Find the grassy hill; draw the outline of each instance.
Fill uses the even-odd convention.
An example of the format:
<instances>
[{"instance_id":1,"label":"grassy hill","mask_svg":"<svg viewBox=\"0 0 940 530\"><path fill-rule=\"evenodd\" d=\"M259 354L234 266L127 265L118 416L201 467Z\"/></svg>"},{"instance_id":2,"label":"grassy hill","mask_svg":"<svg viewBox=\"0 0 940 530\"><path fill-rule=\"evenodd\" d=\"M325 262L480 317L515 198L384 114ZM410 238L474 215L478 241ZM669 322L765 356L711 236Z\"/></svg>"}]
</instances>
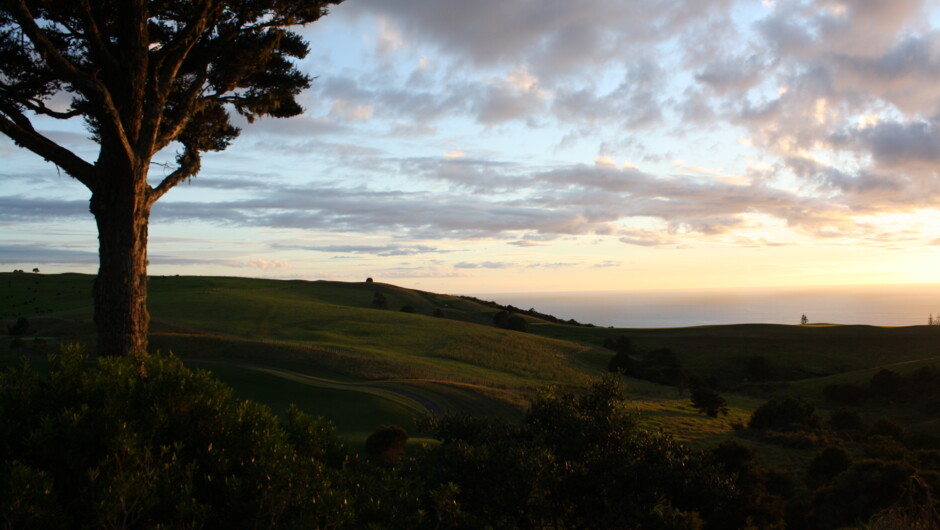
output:
<instances>
[{"instance_id":1,"label":"grassy hill","mask_svg":"<svg viewBox=\"0 0 940 530\"><path fill-rule=\"evenodd\" d=\"M709 442L729 435L732 421L743 421L765 396L791 393L816 399L831 381L866 381L878 368L890 366L902 371L940 363L940 327L913 327L744 325L659 329L621 329L568 325L525 314L529 333L500 329L490 324L499 307L479 300L412 290L381 283L306 282L214 277L152 277L149 287L152 349L178 353L189 365L211 370L244 397L262 401L279 410L294 401L307 411L333 419L350 440L361 440L380 423L397 423L414 432L414 421L429 412L464 411L512 417L537 389L552 385L577 388L604 372L612 353L601 346L605 338L627 336L640 353L660 348L673 349L687 372L718 381L726 389L732 415L716 420L698 414L675 388L631 379L630 396L649 424L674 432L683 440ZM61 342L80 342L93 351L91 276L75 274L50 275L0 273L2 331L19 317L28 318L31 329L16 352L9 336L0 341L0 362L15 363L22 352L51 351ZM767 381L755 383L749 376L755 357L766 371ZM373 302L378 292L386 299L386 309L378 309ZM399 311L409 305L415 313Z\"/></svg>"}]
</instances>

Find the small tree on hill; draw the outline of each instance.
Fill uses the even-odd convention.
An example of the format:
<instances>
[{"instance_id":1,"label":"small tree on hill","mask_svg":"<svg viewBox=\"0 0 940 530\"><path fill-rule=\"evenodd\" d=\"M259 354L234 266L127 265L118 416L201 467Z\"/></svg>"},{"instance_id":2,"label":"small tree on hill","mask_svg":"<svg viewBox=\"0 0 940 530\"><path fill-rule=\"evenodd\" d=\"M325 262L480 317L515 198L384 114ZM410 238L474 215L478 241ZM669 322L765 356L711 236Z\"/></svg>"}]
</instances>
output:
<instances>
[{"instance_id":1,"label":"small tree on hill","mask_svg":"<svg viewBox=\"0 0 940 530\"><path fill-rule=\"evenodd\" d=\"M727 415L729 410L726 404L726 400L715 390L707 387L700 387L693 388L691 395L691 403L696 409L710 417L716 418L720 415Z\"/></svg>"},{"instance_id":2,"label":"small tree on hill","mask_svg":"<svg viewBox=\"0 0 940 530\"><path fill-rule=\"evenodd\" d=\"M386 309L388 306L388 301L384 294L378 291L374 293L372 304L376 306L377 308L382 309Z\"/></svg>"}]
</instances>

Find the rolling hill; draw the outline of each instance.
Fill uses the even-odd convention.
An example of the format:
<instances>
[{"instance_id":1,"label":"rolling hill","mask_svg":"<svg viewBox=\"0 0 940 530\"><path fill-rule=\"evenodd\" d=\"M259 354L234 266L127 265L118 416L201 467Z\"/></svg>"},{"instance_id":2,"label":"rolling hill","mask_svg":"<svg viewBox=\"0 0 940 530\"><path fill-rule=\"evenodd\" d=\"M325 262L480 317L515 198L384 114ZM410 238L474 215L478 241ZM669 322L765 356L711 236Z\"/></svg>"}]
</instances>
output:
<instances>
[{"instance_id":1,"label":"rolling hill","mask_svg":"<svg viewBox=\"0 0 940 530\"><path fill-rule=\"evenodd\" d=\"M723 437L767 396L792 393L818 400L825 385L833 381L866 381L879 368L889 366L902 372L926 365L940 366L940 327L914 327L741 325L659 329L620 329L568 324L523 313L529 332L510 331L491 324L500 306L480 300L413 290L376 282L285 281L220 277L155 277L150 279L151 350L172 351L194 367L205 368L233 386L241 396L263 402L280 411L293 401L308 411L332 419L349 440L361 440L380 423L398 423L413 431L415 420L430 412L457 411L513 417L536 390L547 386L580 387L605 372L612 352L601 346L606 338L629 337L638 354L666 347L676 353L685 371L716 382L727 392L732 415L715 421L691 409L687 397L674 388L639 380L629 380L630 397L652 425L670 430L686 441L713 441ZM93 352L94 331L90 293L92 275L5 273L0 274L2 330L12 326L19 317L27 318L31 329L17 344L10 336L0 342L0 361L15 364L23 352L41 362L35 352L55 351L57 343L84 343ZM762 366L762 378L753 381L753 364ZM385 310L376 306L377 292L385 299Z\"/></svg>"}]
</instances>

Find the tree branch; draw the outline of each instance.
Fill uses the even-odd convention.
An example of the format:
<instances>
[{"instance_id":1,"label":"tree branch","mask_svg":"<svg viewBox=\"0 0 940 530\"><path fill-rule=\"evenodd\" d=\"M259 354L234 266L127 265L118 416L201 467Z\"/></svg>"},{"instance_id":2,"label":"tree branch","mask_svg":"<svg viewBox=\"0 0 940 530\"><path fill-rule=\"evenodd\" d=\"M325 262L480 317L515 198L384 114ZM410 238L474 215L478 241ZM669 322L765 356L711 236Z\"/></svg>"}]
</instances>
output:
<instances>
[{"instance_id":1,"label":"tree branch","mask_svg":"<svg viewBox=\"0 0 940 530\"><path fill-rule=\"evenodd\" d=\"M205 0L200 11L187 23L186 27L177 32L177 38L153 52L148 68L148 98L150 102L141 124L141 129L138 139L138 148L156 152L173 140L186 120L186 115L168 128L175 131L173 135L161 134L161 130L168 129L162 124L166 114L164 110L180 69L193 47L207 27L212 10L217 8L217 2L213 0ZM197 81L197 96L208 75L208 60Z\"/></svg>"},{"instance_id":2,"label":"tree branch","mask_svg":"<svg viewBox=\"0 0 940 530\"><path fill-rule=\"evenodd\" d=\"M64 169L67 173L94 192L96 183L93 178L93 165L82 159L69 150L59 145L36 131L32 126L28 119L5 102L0 102L0 131L12 139L16 144L25 148Z\"/></svg>"},{"instance_id":3,"label":"tree branch","mask_svg":"<svg viewBox=\"0 0 940 530\"><path fill-rule=\"evenodd\" d=\"M77 67L64 56L60 52L44 33L43 29L39 27L23 0L20 0L13 5L11 10L24 33L50 67L65 80L69 81L74 87L91 100L98 102L98 106L103 109L107 122L114 130L115 135L119 140L128 160L135 160L135 154L129 142L121 120L119 112L106 86L100 81Z\"/></svg>"},{"instance_id":4,"label":"tree branch","mask_svg":"<svg viewBox=\"0 0 940 530\"><path fill-rule=\"evenodd\" d=\"M178 157L179 167L164 178L158 186L152 189L149 198L151 205L155 202L175 186L184 180L197 174L201 166L201 158L198 150L185 145L183 154Z\"/></svg>"},{"instance_id":5,"label":"tree branch","mask_svg":"<svg viewBox=\"0 0 940 530\"><path fill-rule=\"evenodd\" d=\"M178 116L174 120L166 122L156 138L155 145L156 150L161 149L178 137L195 111L200 98L203 86L208 78L208 68L194 80L182 97L181 108L178 112Z\"/></svg>"}]
</instances>

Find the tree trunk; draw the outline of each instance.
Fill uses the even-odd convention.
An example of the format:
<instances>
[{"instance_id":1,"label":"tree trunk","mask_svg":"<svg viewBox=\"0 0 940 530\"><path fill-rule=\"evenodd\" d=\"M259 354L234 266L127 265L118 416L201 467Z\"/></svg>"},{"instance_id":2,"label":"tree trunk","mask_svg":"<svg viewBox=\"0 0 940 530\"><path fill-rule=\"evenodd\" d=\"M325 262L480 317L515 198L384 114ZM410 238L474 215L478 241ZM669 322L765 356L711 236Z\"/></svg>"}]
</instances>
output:
<instances>
[{"instance_id":1,"label":"tree trunk","mask_svg":"<svg viewBox=\"0 0 940 530\"><path fill-rule=\"evenodd\" d=\"M146 305L147 291L147 247L148 225L151 206L146 179L146 170L96 167L96 170L108 170L108 184L94 191L91 200L91 210L95 217L99 235L99 271L94 283L93 293L94 305L94 319L97 331L97 351L100 356L131 355L141 358L147 354L149 317Z\"/></svg>"}]
</instances>

